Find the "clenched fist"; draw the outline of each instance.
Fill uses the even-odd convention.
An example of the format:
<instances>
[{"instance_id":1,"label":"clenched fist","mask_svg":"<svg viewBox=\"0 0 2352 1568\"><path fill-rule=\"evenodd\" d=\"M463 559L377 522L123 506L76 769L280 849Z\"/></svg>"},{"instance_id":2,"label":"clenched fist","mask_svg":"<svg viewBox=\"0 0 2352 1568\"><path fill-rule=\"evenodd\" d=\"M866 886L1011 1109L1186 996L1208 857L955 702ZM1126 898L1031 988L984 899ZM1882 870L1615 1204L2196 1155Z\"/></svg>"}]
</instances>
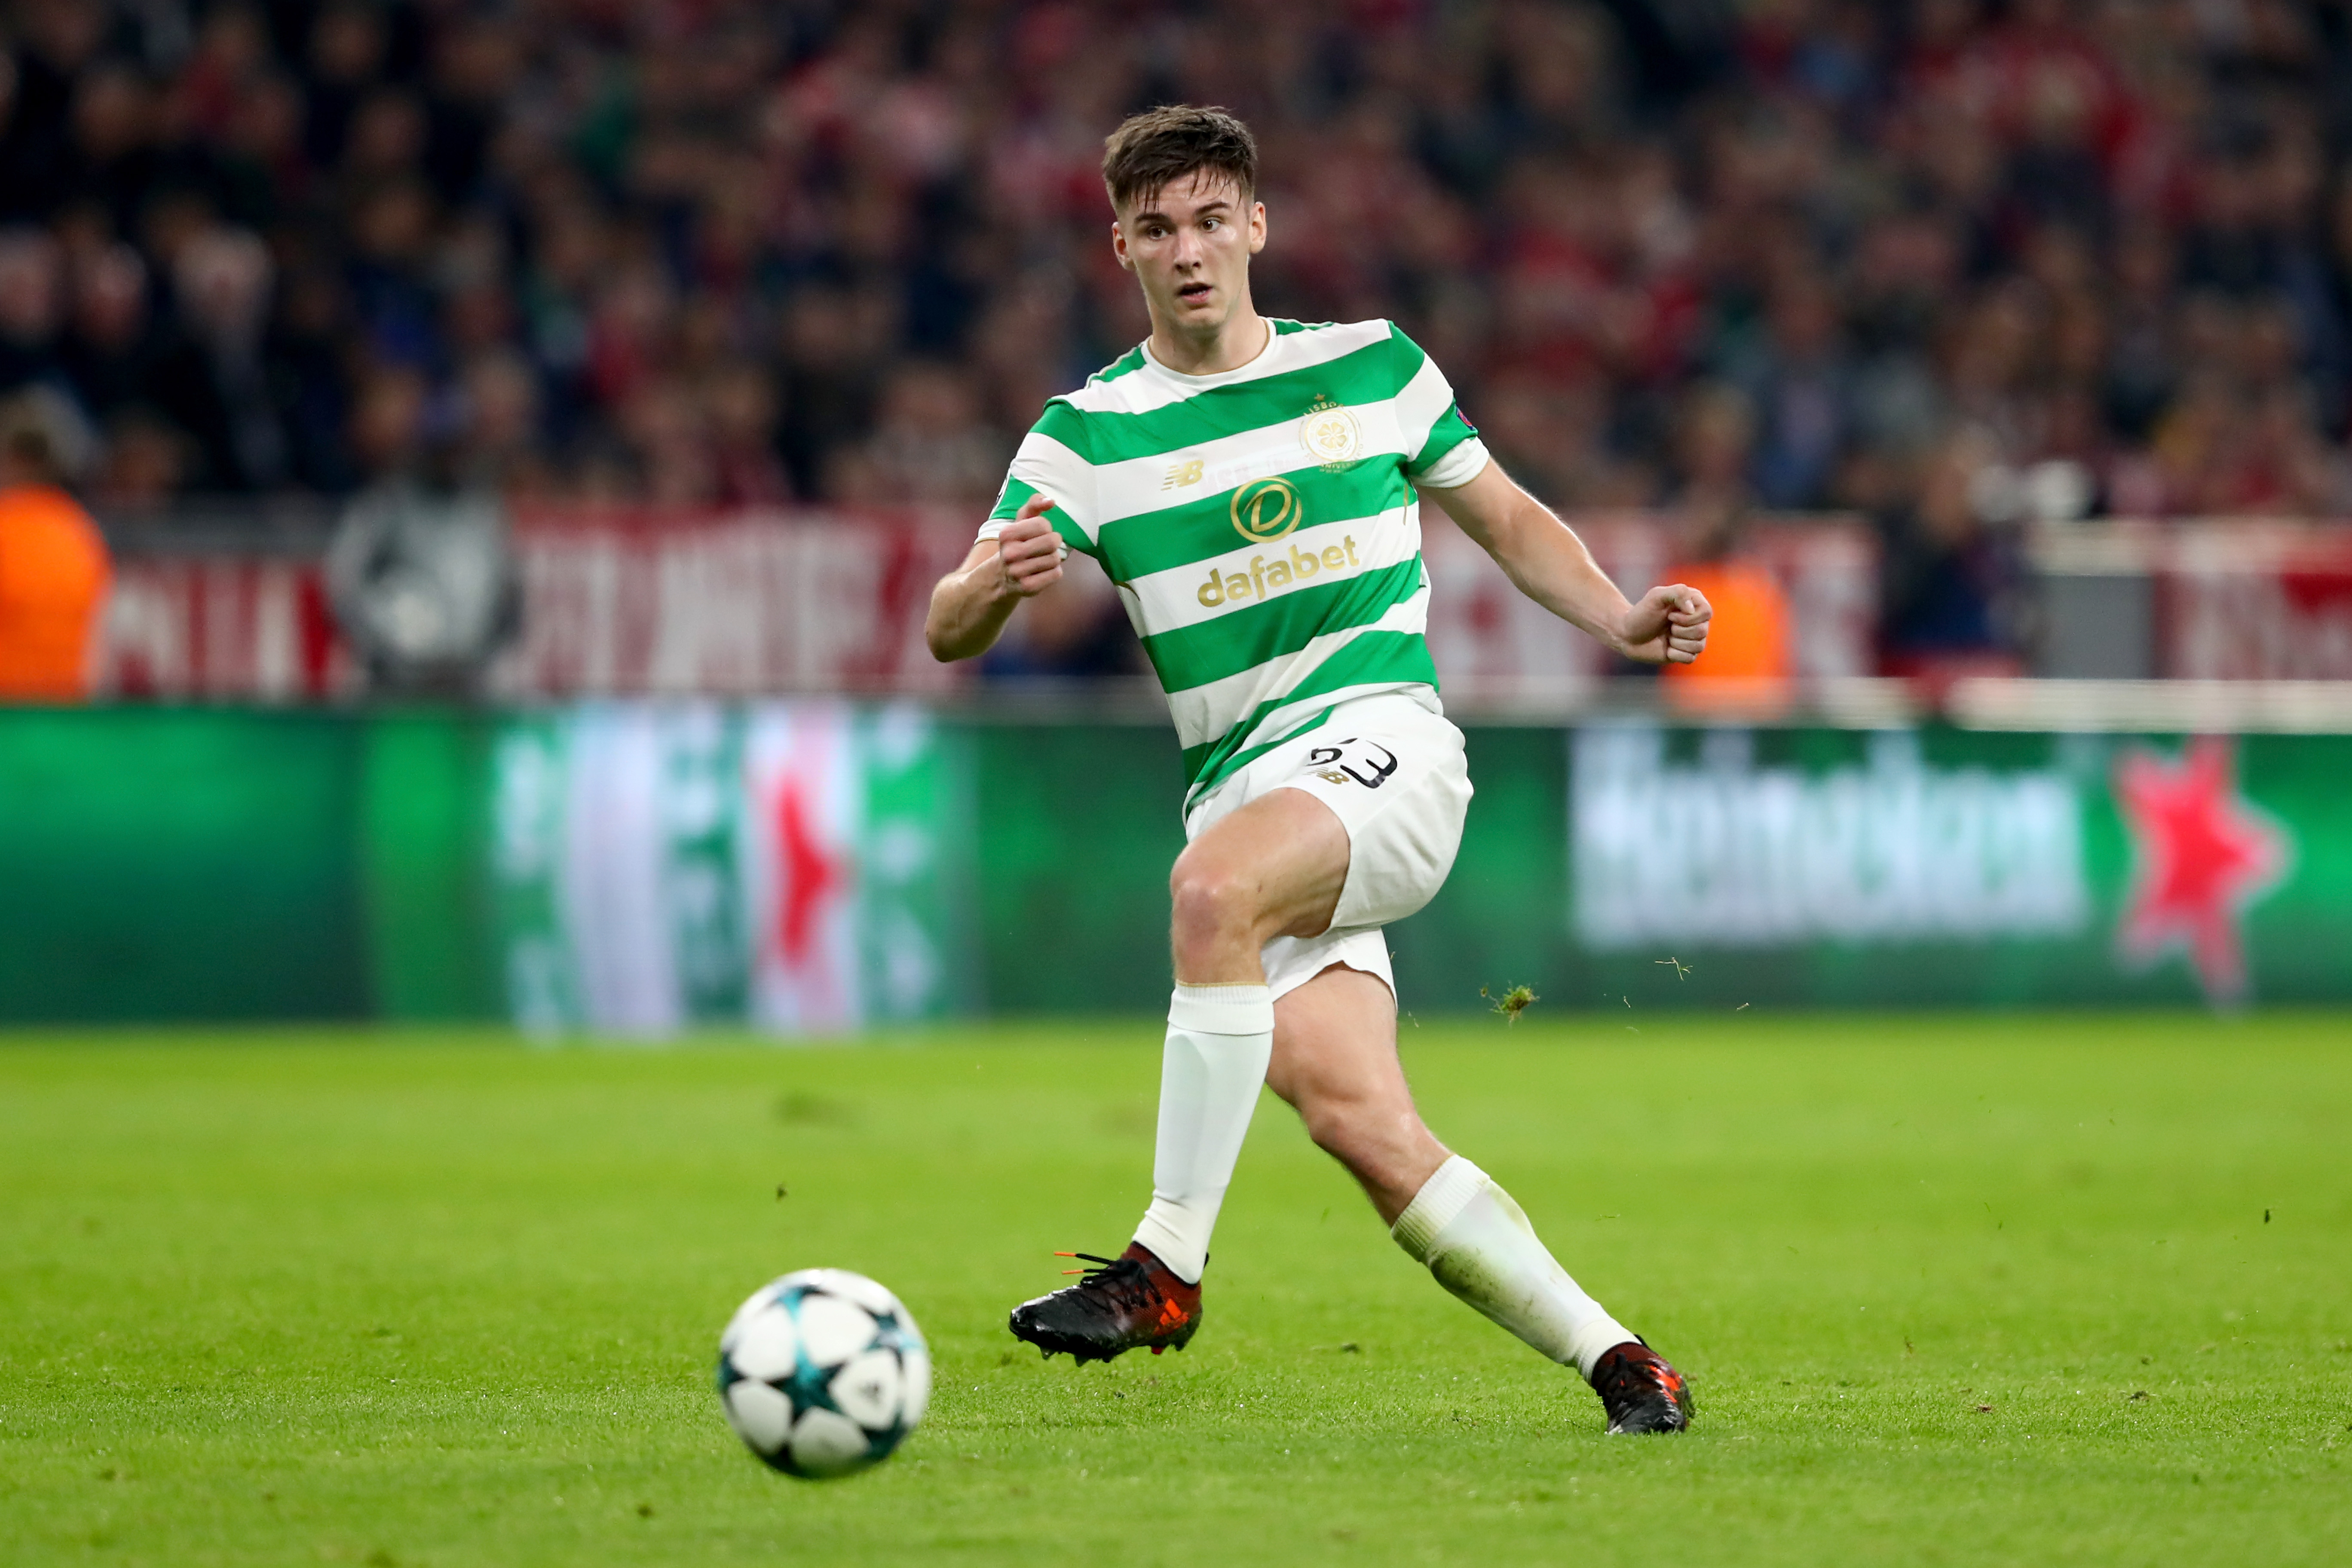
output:
<instances>
[{"instance_id":1,"label":"clenched fist","mask_svg":"<svg viewBox=\"0 0 2352 1568\"><path fill-rule=\"evenodd\" d=\"M1061 563L1067 553L1054 527L1043 515L1055 504L1050 497L1040 494L1031 497L998 536L998 561L1003 590L1024 597L1033 596L1062 579Z\"/></svg>"},{"instance_id":2,"label":"clenched fist","mask_svg":"<svg viewBox=\"0 0 2352 1568\"><path fill-rule=\"evenodd\" d=\"M1705 647L1713 610L1705 596L1696 589L1681 584L1653 587L1639 600L1628 606L1617 637L1620 648L1628 658L1651 664L1689 664L1695 662Z\"/></svg>"}]
</instances>

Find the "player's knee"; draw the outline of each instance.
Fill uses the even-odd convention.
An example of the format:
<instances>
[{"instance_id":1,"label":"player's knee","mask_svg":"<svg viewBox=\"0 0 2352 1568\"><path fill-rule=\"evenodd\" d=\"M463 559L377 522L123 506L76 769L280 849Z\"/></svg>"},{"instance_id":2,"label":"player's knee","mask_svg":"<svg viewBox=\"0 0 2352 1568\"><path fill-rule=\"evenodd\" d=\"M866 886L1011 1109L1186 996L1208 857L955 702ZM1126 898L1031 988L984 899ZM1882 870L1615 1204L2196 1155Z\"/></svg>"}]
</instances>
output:
<instances>
[{"instance_id":1,"label":"player's knee","mask_svg":"<svg viewBox=\"0 0 2352 1568\"><path fill-rule=\"evenodd\" d=\"M1195 863L1181 858L1171 877L1172 923L1178 943L1211 942L1251 930L1257 916L1254 890L1242 878L1213 863Z\"/></svg>"}]
</instances>

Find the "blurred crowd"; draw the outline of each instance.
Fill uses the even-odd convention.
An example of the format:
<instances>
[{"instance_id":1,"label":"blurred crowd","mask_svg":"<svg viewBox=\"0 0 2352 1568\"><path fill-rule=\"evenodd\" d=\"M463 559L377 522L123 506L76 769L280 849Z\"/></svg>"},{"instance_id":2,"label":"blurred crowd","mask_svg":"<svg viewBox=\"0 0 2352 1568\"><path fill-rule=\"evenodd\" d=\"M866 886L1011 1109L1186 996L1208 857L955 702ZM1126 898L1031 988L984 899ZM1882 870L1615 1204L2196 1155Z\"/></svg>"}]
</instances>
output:
<instances>
[{"instance_id":1,"label":"blurred crowd","mask_svg":"<svg viewBox=\"0 0 2352 1568\"><path fill-rule=\"evenodd\" d=\"M128 510L193 494L352 490L428 462L520 501L676 505L987 500L1037 408L1145 333L1136 290L1109 257L1100 138L1128 110L1162 100L1228 104L1258 130L1273 239L1255 271L1260 308L1303 320L1395 316L1439 359L1502 460L1544 499L1567 507L1679 506L1709 539L1751 510L1843 509L1871 516L1886 542L1889 625L1927 648L1998 646L2014 521L2032 514L2342 514L2352 500L2352 5L2312 0L1235 0L1174 5L1046 0L519 1L18 0L0 59L0 394L36 390L69 416L71 462L100 505Z\"/></svg>"}]
</instances>

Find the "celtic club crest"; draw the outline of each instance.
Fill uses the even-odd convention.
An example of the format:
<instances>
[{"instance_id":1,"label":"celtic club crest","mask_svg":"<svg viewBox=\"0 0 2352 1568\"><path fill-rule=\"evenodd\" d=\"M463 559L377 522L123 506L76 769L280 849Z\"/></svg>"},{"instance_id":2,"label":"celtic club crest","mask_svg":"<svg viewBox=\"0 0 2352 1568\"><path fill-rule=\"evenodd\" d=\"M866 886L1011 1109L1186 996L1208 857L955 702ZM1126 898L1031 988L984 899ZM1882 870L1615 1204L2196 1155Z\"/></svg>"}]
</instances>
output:
<instances>
[{"instance_id":1,"label":"celtic club crest","mask_svg":"<svg viewBox=\"0 0 2352 1568\"><path fill-rule=\"evenodd\" d=\"M1357 419L1349 410L1325 395L1317 397L1305 416L1301 433L1302 443L1310 458L1325 470L1335 470L1360 455L1363 436Z\"/></svg>"}]
</instances>

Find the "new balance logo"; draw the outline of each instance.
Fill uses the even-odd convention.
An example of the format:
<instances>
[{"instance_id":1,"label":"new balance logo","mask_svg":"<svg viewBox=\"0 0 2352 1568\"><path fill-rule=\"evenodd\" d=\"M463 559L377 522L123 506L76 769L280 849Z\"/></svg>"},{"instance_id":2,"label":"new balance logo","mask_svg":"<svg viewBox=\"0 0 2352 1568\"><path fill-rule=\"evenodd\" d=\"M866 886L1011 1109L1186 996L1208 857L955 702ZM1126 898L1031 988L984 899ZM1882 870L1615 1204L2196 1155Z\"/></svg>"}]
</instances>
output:
<instances>
[{"instance_id":1,"label":"new balance logo","mask_svg":"<svg viewBox=\"0 0 2352 1568\"><path fill-rule=\"evenodd\" d=\"M1162 490L1190 487L1199 483L1203 476L1204 460L1198 458L1170 466L1164 476L1161 487Z\"/></svg>"}]
</instances>

